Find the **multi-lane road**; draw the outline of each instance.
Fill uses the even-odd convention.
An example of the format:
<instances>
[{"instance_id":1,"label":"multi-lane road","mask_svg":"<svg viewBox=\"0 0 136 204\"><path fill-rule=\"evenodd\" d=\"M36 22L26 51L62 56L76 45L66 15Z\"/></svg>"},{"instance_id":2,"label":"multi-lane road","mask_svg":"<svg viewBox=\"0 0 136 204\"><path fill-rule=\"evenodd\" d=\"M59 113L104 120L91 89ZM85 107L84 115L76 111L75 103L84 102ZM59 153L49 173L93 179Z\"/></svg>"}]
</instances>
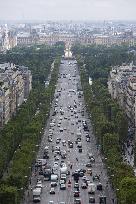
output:
<instances>
[{"instance_id":1,"label":"multi-lane road","mask_svg":"<svg viewBox=\"0 0 136 204\"><path fill-rule=\"evenodd\" d=\"M33 176L31 179L31 193L29 193L28 197L24 203L33 203L33 198L32 193L34 188L35 188L37 178L41 179L42 187L41 199L40 203L43 204L59 204L62 202L66 204L79 204L81 199L82 204L89 204L89 197L92 197L92 202L94 202L93 198L95 198L95 203L104 203L110 204L115 203L112 190L108 184L108 180L105 167L102 161L100 153L98 148L96 144L95 138L93 134L90 122L87 116L83 95L81 90L80 79L77 64L75 60L62 60L61 62L59 76L57 84L49 120L43 137L37 159L43 159L44 152L44 148L47 148L46 155L50 157L47 160L47 165L51 167L51 172L58 175L57 187L54 187L55 194L50 194L51 186L51 181L45 181L44 175L39 175L40 168L35 168L39 170L35 172L37 176L35 176L33 172ZM63 160L65 168L66 166L69 173L66 179L65 190L60 190L60 165ZM80 176L79 180L73 176L72 176L75 171L78 170L78 174L80 169L84 170L84 177ZM90 188L88 183L92 183L95 187L95 193L89 194L88 192ZM79 188L74 188L75 183L74 178L78 180ZM74 197L74 191L79 191L79 197ZM97 187L100 182L101 184L102 190L98 190ZM100 197L105 197L105 202L100 202ZM67 158L63 159L61 155L65 153ZM82 189L82 184L88 186L86 189ZM68 146L69 143L73 144L73 147ZM92 175L87 173L92 170ZM92 160L91 162L89 158L89 153ZM58 154L57 152L56 149L59 149ZM80 148L82 152L78 152ZM82 148L77 147L82 145ZM88 164L90 167L85 166ZM79 141L77 143L77 137ZM33 179L34 176L36 179ZM75 200L76 199L80 199L80 200ZM85 130L85 126L87 127Z\"/></svg>"}]
</instances>

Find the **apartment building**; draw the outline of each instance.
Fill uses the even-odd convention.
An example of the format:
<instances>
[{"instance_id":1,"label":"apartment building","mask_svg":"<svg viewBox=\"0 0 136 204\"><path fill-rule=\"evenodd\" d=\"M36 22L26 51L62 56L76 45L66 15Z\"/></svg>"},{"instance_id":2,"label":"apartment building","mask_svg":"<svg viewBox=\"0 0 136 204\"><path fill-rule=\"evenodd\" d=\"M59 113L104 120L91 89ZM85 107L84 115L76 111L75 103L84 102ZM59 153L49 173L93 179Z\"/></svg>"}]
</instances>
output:
<instances>
[{"instance_id":1,"label":"apartment building","mask_svg":"<svg viewBox=\"0 0 136 204\"><path fill-rule=\"evenodd\" d=\"M0 127L7 123L12 116L15 115L18 108L24 101L24 99L27 99L32 88L32 76L30 70L26 67L17 66L13 64L7 63L3 63L5 64L0 64Z\"/></svg>"},{"instance_id":2,"label":"apartment building","mask_svg":"<svg viewBox=\"0 0 136 204\"><path fill-rule=\"evenodd\" d=\"M125 65L118 67L113 67L109 75L108 83L108 87L109 93L110 93L112 98L117 100L120 106L121 107L123 108L128 118L130 123L135 127L136 125L136 85L136 67L131 64L128 66L129 65Z\"/></svg>"}]
</instances>

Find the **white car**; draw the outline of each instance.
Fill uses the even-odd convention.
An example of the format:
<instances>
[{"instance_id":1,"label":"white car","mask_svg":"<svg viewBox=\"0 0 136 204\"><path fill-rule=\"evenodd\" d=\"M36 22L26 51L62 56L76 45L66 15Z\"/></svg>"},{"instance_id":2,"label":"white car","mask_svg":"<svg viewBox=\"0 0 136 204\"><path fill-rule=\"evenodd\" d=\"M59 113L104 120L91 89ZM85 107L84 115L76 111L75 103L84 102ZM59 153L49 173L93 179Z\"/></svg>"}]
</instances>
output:
<instances>
[{"instance_id":1,"label":"white car","mask_svg":"<svg viewBox=\"0 0 136 204\"><path fill-rule=\"evenodd\" d=\"M50 194L55 194L55 189L53 188L50 189Z\"/></svg>"},{"instance_id":2,"label":"white car","mask_svg":"<svg viewBox=\"0 0 136 204\"><path fill-rule=\"evenodd\" d=\"M66 185L64 184L60 184L60 190L66 190Z\"/></svg>"},{"instance_id":3,"label":"white car","mask_svg":"<svg viewBox=\"0 0 136 204\"><path fill-rule=\"evenodd\" d=\"M60 183L59 181L60 185L65 183L66 182L62 179L60 179Z\"/></svg>"},{"instance_id":4,"label":"white car","mask_svg":"<svg viewBox=\"0 0 136 204\"><path fill-rule=\"evenodd\" d=\"M54 162L53 168L58 168L58 162Z\"/></svg>"},{"instance_id":5,"label":"white car","mask_svg":"<svg viewBox=\"0 0 136 204\"><path fill-rule=\"evenodd\" d=\"M60 143L60 139L58 137L56 140L56 144L59 144Z\"/></svg>"},{"instance_id":6,"label":"white car","mask_svg":"<svg viewBox=\"0 0 136 204\"><path fill-rule=\"evenodd\" d=\"M47 204L54 204L54 201L49 201L49 203Z\"/></svg>"}]
</instances>

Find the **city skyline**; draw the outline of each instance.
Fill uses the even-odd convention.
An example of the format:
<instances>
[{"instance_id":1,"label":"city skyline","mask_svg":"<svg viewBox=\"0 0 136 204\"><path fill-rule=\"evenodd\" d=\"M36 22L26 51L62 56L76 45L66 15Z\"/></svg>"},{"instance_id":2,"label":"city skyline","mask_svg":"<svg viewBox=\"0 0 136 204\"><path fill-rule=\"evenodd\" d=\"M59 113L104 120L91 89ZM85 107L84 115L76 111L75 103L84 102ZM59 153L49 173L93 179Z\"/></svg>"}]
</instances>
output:
<instances>
[{"instance_id":1,"label":"city skyline","mask_svg":"<svg viewBox=\"0 0 136 204\"><path fill-rule=\"evenodd\" d=\"M49 0L51 1L43 0L24 0L23 2L15 0L12 1L6 0L2 2L1 1L0 12L0 20L43 20L41 21L50 20L99 20L136 20L136 15L135 11L136 3L134 0L129 0L129 2L126 0L77 0L73 1L71 0L67 1L59 0Z\"/></svg>"}]
</instances>

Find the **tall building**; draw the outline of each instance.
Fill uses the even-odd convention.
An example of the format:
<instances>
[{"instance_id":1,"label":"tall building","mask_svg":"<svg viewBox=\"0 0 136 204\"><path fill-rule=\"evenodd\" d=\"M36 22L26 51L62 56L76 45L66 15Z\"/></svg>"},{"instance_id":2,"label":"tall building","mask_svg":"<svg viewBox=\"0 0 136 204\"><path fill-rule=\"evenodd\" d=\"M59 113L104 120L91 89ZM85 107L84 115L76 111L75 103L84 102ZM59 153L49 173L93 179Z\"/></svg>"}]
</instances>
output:
<instances>
[{"instance_id":1,"label":"tall building","mask_svg":"<svg viewBox=\"0 0 136 204\"><path fill-rule=\"evenodd\" d=\"M0 64L0 127L7 123L12 116L15 115L18 108L24 101L24 99L27 99L32 88L32 78L31 71L26 67L22 66L17 66L13 64L7 63L3 64Z\"/></svg>"}]
</instances>

